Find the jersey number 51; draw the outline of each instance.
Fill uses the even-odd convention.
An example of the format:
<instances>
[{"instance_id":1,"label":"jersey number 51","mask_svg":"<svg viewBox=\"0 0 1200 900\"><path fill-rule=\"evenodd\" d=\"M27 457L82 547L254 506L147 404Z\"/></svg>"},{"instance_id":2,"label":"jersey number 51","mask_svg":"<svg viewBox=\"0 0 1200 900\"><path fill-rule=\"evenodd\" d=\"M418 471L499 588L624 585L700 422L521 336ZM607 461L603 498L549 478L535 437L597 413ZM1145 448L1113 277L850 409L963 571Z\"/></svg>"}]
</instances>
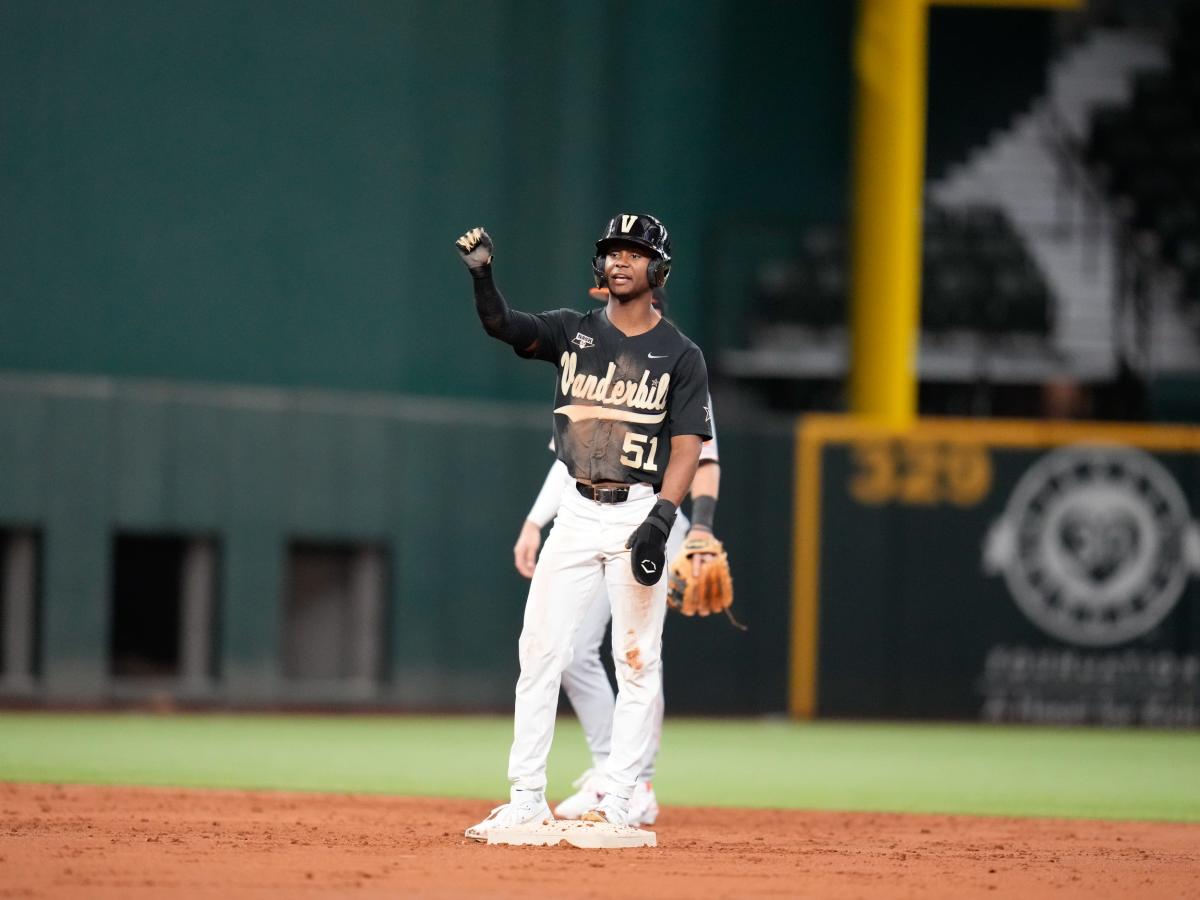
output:
<instances>
[{"instance_id":1,"label":"jersey number 51","mask_svg":"<svg viewBox=\"0 0 1200 900\"><path fill-rule=\"evenodd\" d=\"M623 454L620 458L620 462L627 467L655 473L658 469L655 459L658 447L658 437L649 437L628 431L625 436L623 447Z\"/></svg>"}]
</instances>

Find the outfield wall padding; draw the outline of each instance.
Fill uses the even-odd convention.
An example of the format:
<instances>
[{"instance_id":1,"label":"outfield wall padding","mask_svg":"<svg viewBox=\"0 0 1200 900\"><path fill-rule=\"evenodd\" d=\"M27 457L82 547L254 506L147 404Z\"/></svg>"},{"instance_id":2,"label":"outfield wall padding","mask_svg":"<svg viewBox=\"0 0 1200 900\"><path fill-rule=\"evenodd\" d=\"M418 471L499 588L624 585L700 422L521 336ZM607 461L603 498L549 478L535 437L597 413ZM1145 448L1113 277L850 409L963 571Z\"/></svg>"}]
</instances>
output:
<instances>
[{"instance_id":1,"label":"outfield wall padding","mask_svg":"<svg viewBox=\"0 0 1200 900\"><path fill-rule=\"evenodd\" d=\"M31 529L41 537L36 678L15 696L50 702L86 702L158 696L227 704L302 702L378 704L410 709L504 710L510 707L517 671L516 649L527 583L513 569L511 545L553 458L546 448L551 422L548 408L398 396L13 375L0 382L0 529ZM738 613L752 628L740 633L723 619L671 621L666 632L667 687L673 711L746 712L782 711L786 705L791 430L723 430L721 449L727 459L717 523L734 559ZM212 676L201 690L172 681L141 684L110 676L112 549L116 533L200 536L213 542L218 562ZM360 543L382 548L388 563L384 676L368 690L291 683L281 675L284 580L288 545L293 541ZM763 491L764 473L771 473L776 490Z\"/></svg>"}]
</instances>

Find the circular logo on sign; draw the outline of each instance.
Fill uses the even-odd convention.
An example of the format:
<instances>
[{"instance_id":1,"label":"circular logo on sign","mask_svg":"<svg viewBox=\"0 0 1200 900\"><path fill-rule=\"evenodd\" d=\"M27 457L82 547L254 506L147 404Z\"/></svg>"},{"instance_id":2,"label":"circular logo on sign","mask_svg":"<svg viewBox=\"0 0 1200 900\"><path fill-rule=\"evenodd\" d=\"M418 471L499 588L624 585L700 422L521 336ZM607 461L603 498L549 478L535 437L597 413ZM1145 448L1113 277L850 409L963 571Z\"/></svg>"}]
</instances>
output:
<instances>
[{"instance_id":1,"label":"circular logo on sign","mask_svg":"<svg viewBox=\"0 0 1200 900\"><path fill-rule=\"evenodd\" d=\"M1052 451L1032 465L1018 481L1002 518L992 527L984 547L985 571L1002 573L1019 608L1044 631L1066 642L1089 646L1108 646L1128 641L1151 631L1171 610L1181 595L1190 571L1200 570L1200 534L1190 519L1185 496L1170 473L1150 455L1126 447L1074 446Z\"/></svg>"}]
</instances>

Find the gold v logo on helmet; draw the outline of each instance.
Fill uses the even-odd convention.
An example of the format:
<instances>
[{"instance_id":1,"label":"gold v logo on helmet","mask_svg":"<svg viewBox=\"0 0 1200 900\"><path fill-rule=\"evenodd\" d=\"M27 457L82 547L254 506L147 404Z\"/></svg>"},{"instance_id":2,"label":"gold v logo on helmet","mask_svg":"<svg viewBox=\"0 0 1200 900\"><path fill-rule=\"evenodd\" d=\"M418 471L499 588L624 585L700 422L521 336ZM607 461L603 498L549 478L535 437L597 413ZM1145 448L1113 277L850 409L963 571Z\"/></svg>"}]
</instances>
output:
<instances>
[{"instance_id":1,"label":"gold v logo on helmet","mask_svg":"<svg viewBox=\"0 0 1200 900\"><path fill-rule=\"evenodd\" d=\"M637 215L622 215L622 232L627 233L630 231L637 220Z\"/></svg>"}]
</instances>

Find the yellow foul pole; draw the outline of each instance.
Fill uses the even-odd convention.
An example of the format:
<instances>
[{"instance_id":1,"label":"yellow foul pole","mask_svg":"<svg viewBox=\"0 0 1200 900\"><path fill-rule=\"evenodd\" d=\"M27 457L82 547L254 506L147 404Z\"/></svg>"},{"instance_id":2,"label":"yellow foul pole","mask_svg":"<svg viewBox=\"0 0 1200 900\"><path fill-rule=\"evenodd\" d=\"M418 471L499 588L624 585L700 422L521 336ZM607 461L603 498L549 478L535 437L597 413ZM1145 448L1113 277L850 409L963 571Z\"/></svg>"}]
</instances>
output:
<instances>
[{"instance_id":1,"label":"yellow foul pole","mask_svg":"<svg viewBox=\"0 0 1200 900\"><path fill-rule=\"evenodd\" d=\"M898 426L910 425L916 415L921 247L922 192L924 161L927 21L926 0L861 0L854 61L858 88L856 132L852 276L850 405L852 412Z\"/></svg>"},{"instance_id":2,"label":"yellow foul pole","mask_svg":"<svg viewBox=\"0 0 1200 900\"><path fill-rule=\"evenodd\" d=\"M921 256L921 231L926 105L927 21L929 6L1071 9L1083 8L1084 0L861 0L854 62L857 84L851 319L850 409L855 413L893 426L907 427L916 416Z\"/></svg>"}]
</instances>

